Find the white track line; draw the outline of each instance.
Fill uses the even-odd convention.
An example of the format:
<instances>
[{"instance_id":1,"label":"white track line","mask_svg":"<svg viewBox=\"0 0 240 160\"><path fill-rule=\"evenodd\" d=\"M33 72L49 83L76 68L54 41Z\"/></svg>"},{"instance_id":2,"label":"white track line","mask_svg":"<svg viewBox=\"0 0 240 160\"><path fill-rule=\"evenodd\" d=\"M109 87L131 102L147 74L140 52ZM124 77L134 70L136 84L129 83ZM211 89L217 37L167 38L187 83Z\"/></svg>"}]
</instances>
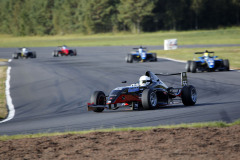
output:
<instances>
[{"instance_id":1,"label":"white track line","mask_svg":"<svg viewBox=\"0 0 240 160\"><path fill-rule=\"evenodd\" d=\"M14 105L12 103L12 99L10 95L10 77L11 79L10 75L11 67L8 67L7 72L6 87L6 91L5 89L7 104L9 112L7 118L2 121L0 121L0 123L2 123L10 120L14 117L15 113Z\"/></svg>"},{"instance_id":2,"label":"white track line","mask_svg":"<svg viewBox=\"0 0 240 160\"><path fill-rule=\"evenodd\" d=\"M156 58L166 59L172 61L183 63L186 63L186 61L173 59L169 58L162 57L158 57Z\"/></svg>"}]
</instances>

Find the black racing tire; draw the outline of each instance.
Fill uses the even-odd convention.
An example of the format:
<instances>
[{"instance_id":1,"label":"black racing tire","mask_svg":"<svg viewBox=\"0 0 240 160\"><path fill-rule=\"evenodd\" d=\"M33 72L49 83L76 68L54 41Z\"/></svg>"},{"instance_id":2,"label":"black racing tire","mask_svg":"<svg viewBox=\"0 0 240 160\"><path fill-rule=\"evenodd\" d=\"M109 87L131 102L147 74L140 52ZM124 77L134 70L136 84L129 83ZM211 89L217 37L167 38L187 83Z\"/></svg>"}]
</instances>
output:
<instances>
[{"instance_id":1,"label":"black racing tire","mask_svg":"<svg viewBox=\"0 0 240 160\"><path fill-rule=\"evenodd\" d=\"M55 57L59 57L59 52L58 51L54 51Z\"/></svg>"},{"instance_id":2,"label":"black racing tire","mask_svg":"<svg viewBox=\"0 0 240 160\"><path fill-rule=\"evenodd\" d=\"M225 71L229 71L229 67L230 69L229 65L229 61L230 60L226 59L224 61L223 59L223 64L225 68Z\"/></svg>"},{"instance_id":3,"label":"black racing tire","mask_svg":"<svg viewBox=\"0 0 240 160\"><path fill-rule=\"evenodd\" d=\"M128 62L131 63L133 62L133 55L132 54L128 54Z\"/></svg>"},{"instance_id":4,"label":"black racing tire","mask_svg":"<svg viewBox=\"0 0 240 160\"><path fill-rule=\"evenodd\" d=\"M157 54L156 53L152 53L153 61L157 61Z\"/></svg>"},{"instance_id":5,"label":"black racing tire","mask_svg":"<svg viewBox=\"0 0 240 160\"><path fill-rule=\"evenodd\" d=\"M156 92L151 89L145 89L142 93L142 99L141 97L142 105L143 109L147 110L149 109L153 109L157 107L158 101Z\"/></svg>"},{"instance_id":6,"label":"black racing tire","mask_svg":"<svg viewBox=\"0 0 240 160\"><path fill-rule=\"evenodd\" d=\"M192 73L196 73L197 65L198 64L194 61L191 61L190 70Z\"/></svg>"},{"instance_id":7,"label":"black racing tire","mask_svg":"<svg viewBox=\"0 0 240 160\"><path fill-rule=\"evenodd\" d=\"M128 54L125 58L126 63L129 63L128 58Z\"/></svg>"},{"instance_id":8,"label":"black racing tire","mask_svg":"<svg viewBox=\"0 0 240 160\"><path fill-rule=\"evenodd\" d=\"M191 85L187 86L185 86L182 88L181 95L182 103L186 106L191 106L195 105L195 104L197 100L197 92L195 87Z\"/></svg>"},{"instance_id":9,"label":"black racing tire","mask_svg":"<svg viewBox=\"0 0 240 160\"><path fill-rule=\"evenodd\" d=\"M75 48L74 50L73 53L74 51L74 56L77 56L77 52Z\"/></svg>"},{"instance_id":10,"label":"black racing tire","mask_svg":"<svg viewBox=\"0 0 240 160\"><path fill-rule=\"evenodd\" d=\"M185 67L186 71L186 72L190 72L190 68L191 64L192 61L188 60Z\"/></svg>"},{"instance_id":11,"label":"black racing tire","mask_svg":"<svg viewBox=\"0 0 240 160\"><path fill-rule=\"evenodd\" d=\"M32 58L36 58L37 57L36 52L32 52Z\"/></svg>"},{"instance_id":12,"label":"black racing tire","mask_svg":"<svg viewBox=\"0 0 240 160\"><path fill-rule=\"evenodd\" d=\"M69 54L70 56L74 56L74 54L73 50L69 50Z\"/></svg>"},{"instance_id":13,"label":"black racing tire","mask_svg":"<svg viewBox=\"0 0 240 160\"><path fill-rule=\"evenodd\" d=\"M56 57L55 51L53 51L52 54L53 57Z\"/></svg>"},{"instance_id":14,"label":"black racing tire","mask_svg":"<svg viewBox=\"0 0 240 160\"><path fill-rule=\"evenodd\" d=\"M14 59L18 59L18 52L17 54L16 52L12 54L12 58Z\"/></svg>"},{"instance_id":15,"label":"black racing tire","mask_svg":"<svg viewBox=\"0 0 240 160\"><path fill-rule=\"evenodd\" d=\"M22 53L17 53L17 57L22 59L23 58Z\"/></svg>"},{"instance_id":16,"label":"black racing tire","mask_svg":"<svg viewBox=\"0 0 240 160\"><path fill-rule=\"evenodd\" d=\"M91 96L90 102L95 104L96 105L105 105L106 103L106 97L104 92L102 91L95 91ZM94 110L92 111L97 112L101 112L105 109L102 107L98 107L100 108L94 108Z\"/></svg>"}]
</instances>

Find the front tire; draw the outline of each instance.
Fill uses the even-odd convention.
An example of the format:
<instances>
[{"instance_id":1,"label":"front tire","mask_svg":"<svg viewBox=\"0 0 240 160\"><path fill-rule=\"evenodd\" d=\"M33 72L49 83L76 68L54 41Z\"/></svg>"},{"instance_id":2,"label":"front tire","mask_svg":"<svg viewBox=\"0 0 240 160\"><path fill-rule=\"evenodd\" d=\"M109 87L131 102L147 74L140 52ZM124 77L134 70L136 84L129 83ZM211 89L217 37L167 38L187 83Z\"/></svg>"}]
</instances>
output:
<instances>
[{"instance_id":1,"label":"front tire","mask_svg":"<svg viewBox=\"0 0 240 160\"><path fill-rule=\"evenodd\" d=\"M106 103L106 97L103 91L95 91L91 96L90 102L96 105L105 105ZM94 108L93 111L96 112L101 112L105 109L102 107L98 107L100 108Z\"/></svg>"},{"instance_id":2,"label":"front tire","mask_svg":"<svg viewBox=\"0 0 240 160\"><path fill-rule=\"evenodd\" d=\"M53 57L57 57L56 51L53 51L52 54Z\"/></svg>"},{"instance_id":3,"label":"front tire","mask_svg":"<svg viewBox=\"0 0 240 160\"><path fill-rule=\"evenodd\" d=\"M14 59L18 59L18 53L13 53L12 58Z\"/></svg>"},{"instance_id":4,"label":"front tire","mask_svg":"<svg viewBox=\"0 0 240 160\"><path fill-rule=\"evenodd\" d=\"M77 52L75 48L74 51L74 56L77 56Z\"/></svg>"},{"instance_id":5,"label":"front tire","mask_svg":"<svg viewBox=\"0 0 240 160\"><path fill-rule=\"evenodd\" d=\"M71 50L70 49L69 54L70 56L74 56L74 52Z\"/></svg>"},{"instance_id":6,"label":"front tire","mask_svg":"<svg viewBox=\"0 0 240 160\"><path fill-rule=\"evenodd\" d=\"M157 96L156 92L155 92L151 89L145 89L142 93L142 105L144 109L149 110L147 109L152 109L157 107L158 99L157 101Z\"/></svg>"},{"instance_id":7,"label":"front tire","mask_svg":"<svg viewBox=\"0 0 240 160\"><path fill-rule=\"evenodd\" d=\"M132 63L133 62L133 58L132 54L128 54L127 57L127 61L128 63Z\"/></svg>"},{"instance_id":8,"label":"front tire","mask_svg":"<svg viewBox=\"0 0 240 160\"><path fill-rule=\"evenodd\" d=\"M195 105L195 104L197 100L197 95L196 88L194 86L190 85L189 86L185 86L183 87L181 92L183 93L181 93L182 103L186 106L190 106Z\"/></svg>"}]
</instances>

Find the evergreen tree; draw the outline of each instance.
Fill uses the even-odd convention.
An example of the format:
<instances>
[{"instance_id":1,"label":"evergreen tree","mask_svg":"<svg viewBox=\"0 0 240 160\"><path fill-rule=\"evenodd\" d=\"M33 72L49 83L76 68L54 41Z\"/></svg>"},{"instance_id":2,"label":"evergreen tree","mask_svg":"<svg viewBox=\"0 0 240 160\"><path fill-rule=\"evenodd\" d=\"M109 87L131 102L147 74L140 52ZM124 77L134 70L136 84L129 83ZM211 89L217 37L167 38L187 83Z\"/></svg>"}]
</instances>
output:
<instances>
[{"instance_id":1,"label":"evergreen tree","mask_svg":"<svg viewBox=\"0 0 240 160\"><path fill-rule=\"evenodd\" d=\"M192 0L191 7L192 11L193 10L195 14L195 29L198 29L199 28L198 23L198 19L199 15L202 10L204 6L204 0Z\"/></svg>"},{"instance_id":2,"label":"evergreen tree","mask_svg":"<svg viewBox=\"0 0 240 160\"><path fill-rule=\"evenodd\" d=\"M120 4L118 7L118 11L119 11L118 17L119 21L124 23L127 26L135 33L140 33L141 28L141 24L143 20L143 18L147 16L152 15L152 11L154 7L154 0L151 1L147 0L120 0L121 3Z\"/></svg>"}]
</instances>

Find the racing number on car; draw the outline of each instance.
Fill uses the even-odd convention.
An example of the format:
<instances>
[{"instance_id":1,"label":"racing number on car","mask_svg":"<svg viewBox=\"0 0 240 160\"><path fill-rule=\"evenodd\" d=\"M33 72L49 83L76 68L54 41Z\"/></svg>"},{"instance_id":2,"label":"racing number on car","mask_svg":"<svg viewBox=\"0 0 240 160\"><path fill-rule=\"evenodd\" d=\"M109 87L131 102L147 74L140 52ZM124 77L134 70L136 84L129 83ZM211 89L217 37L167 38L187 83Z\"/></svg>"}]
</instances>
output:
<instances>
[{"instance_id":1,"label":"racing number on car","mask_svg":"<svg viewBox=\"0 0 240 160\"><path fill-rule=\"evenodd\" d=\"M187 76L186 72L182 72L181 76L182 80L182 86L187 86L188 84L187 80Z\"/></svg>"},{"instance_id":2,"label":"racing number on car","mask_svg":"<svg viewBox=\"0 0 240 160\"><path fill-rule=\"evenodd\" d=\"M182 86L187 86L187 81L182 81Z\"/></svg>"}]
</instances>

